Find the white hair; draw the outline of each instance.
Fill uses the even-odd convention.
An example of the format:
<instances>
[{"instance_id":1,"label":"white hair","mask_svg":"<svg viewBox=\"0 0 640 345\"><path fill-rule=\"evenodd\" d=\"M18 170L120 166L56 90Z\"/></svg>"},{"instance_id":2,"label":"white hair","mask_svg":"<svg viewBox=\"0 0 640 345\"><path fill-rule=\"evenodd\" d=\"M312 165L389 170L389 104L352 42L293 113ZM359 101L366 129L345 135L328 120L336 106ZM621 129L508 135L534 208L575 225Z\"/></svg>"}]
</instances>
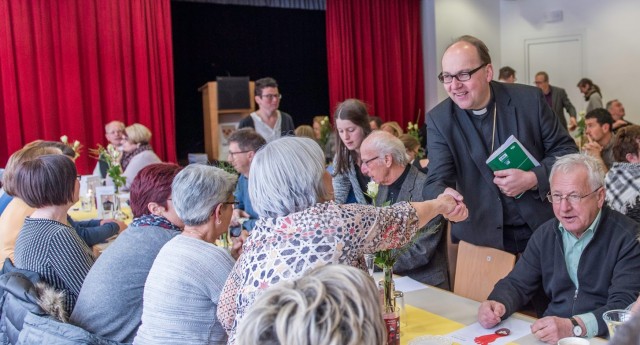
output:
<instances>
[{"instance_id":1,"label":"white hair","mask_svg":"<svg viewBox=\"0 0 640 345\"><path fill-rule=\"evenodd\" d=\"M235 184L237 180L236 176L216 167L200 164L191 164L180 171L175 177L172 184L172 202L178 215L185 225L194 226L205 224L209 219L217 205L229 199L235 188Z\"/></svg>"},{"instance_id":2,"label":"white hair","mask_svg":"<svg viewBox=\"0 0 640 345\"><path fill-rule=\"evenodd\" d=\"M365 139L366 145L373 150L378 153L379 157L382 157L386 155L391 155L393 162L400 165L404 166L408 164L408 159L405 146L400 139L387 132L380 130L375 130Z\"/></svg>"},{"instance_id":3,"label":"white hair","mask_svg":"<svg viewBox=\"0 0 640 345\"><path fill-rule=\"evenodd\" d=\"M262 217L275 217L284 216L304 210L322 200L327 200L329 196L322 179L324 171L324 155L322 150L316 142L310 138L290 137L284 137L269 143L257 152L251 164L249 179L249 194L252 205L257 214Z\"/></svg>"},{"instance_id":4,"label":"white hair","mask_svg":"<svg viewBox=\"0 0 640 345\"><path fill-rule=\"evenodd\" d=\"M553 166L549 175L549 179L550 183L557 170L566 174L578 167L585 167L588 173L588 182L591 188L594 189L601 187L604 183L605 172L601 162L595 158L585 153L576 153L572 154L568 154L558 158Z\"/></svg>"},{"instance_id":5,"label":"white hair","mask_svg":"<svg viewBox=\"0 0 640 345\"><path fill-rule=\"evenodd\" d=\"M308 345L316 344L377 345L386 343L386 332L378 292L374 282L364 271L353 267L337 264L330 264L311 270L304 276L294 281L284 281L270 288L257 298L238 327L237 338L239 345L251 345L255 344L268 345L285 344Z\"/></svg>"}]
</instances>

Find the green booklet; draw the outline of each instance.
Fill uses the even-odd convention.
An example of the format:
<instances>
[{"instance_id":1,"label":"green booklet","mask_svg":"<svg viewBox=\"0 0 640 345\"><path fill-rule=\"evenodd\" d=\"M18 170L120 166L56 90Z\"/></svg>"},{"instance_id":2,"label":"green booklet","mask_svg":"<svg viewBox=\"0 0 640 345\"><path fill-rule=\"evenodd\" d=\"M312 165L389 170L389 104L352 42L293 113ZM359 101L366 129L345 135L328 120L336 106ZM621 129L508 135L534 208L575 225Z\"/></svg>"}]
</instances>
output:
<instances>
[{"instance_id":1,"label":"green booklet","mask_svg":"<svg viewBox=\"0 0 640 345\"><path fill-rule=\"evenodd\" d=\"M519 169L524 171L528 171L535 167L540 166L540 164L520 142L512 135L511 135L504 144L499 147L486 161L487 165L494 171L514 168L515 169Z\"/></svg>"}]
</instances>

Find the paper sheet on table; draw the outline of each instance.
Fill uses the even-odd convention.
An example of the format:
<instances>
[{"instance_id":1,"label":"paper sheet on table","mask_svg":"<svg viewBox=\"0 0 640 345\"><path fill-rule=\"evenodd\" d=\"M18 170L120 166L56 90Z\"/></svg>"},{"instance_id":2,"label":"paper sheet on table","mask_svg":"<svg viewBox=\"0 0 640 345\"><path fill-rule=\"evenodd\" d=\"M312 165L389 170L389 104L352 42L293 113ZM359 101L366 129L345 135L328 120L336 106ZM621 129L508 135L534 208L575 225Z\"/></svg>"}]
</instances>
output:
<instances>
[{"instance_id":1,"label":"paper sheet on table","mask_svg":"<svg viewBox=\"0 0 640 345\"><path fill-rule=\"evenodd\" d=\"M525 321L512 318L510 318L490 329L485 329L477 322L446 335L456 342L462 345L477 345L475 338L480 336L494 334L497 329L504 328L508 328L511 332L509 336L501 337L490 343L492 345L500 345L510 343L531 333L530 327L530 323Z\"/></svg>"},{"instance_id":2,"label":"paper sheet on table","mask_svg":"<svg viewBox=\"0 0 640 345\"><path fill-rule=\"evenodd\" d=\"M407 276L403 277L394 277L395 290L404 292L405 293L422 289L428 288L428 286L421 283Z\"/></svg>"}]
</instances>

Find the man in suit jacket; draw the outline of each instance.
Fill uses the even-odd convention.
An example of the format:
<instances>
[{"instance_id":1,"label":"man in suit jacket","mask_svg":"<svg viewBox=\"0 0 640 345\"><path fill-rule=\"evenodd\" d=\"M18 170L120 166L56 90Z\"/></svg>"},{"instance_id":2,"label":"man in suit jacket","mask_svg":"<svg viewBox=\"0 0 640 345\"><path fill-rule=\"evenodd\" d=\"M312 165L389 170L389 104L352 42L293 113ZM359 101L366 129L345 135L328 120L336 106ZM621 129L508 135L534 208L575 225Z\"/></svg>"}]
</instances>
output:
<instances>
[{"instance_id":1,"label":"man in suit jacket","mask_svg":"<svg viewBox=\"0 0 640 345\"><path fill-rule=\"evenodd\" d=\"M536 73L535 80L536 86L542 90L545 99L547 103L558 117L563 127L568 128L571 132L577 127L576 110L568 98L566 91L562 88L556 87L549 84L549 78L547 73L543 71ZM564 115L564 110L568 111L570 118L569 126L567 126L567 122Z\"/></svg>"},{"instance_id":2,"label":"man in suit jacket","mask_svg":"<svg viewBox=\"0 0 640 345\"><path fill-rule=\"evenodd\" d=\"M391 204L402 201L422 201L426 200L423 193L426 183L426 175L418 170L415 166L409 163L403 143L391 134L383 131L374 131L362 142L360 150L363 164L361 166L362 172L380 185L375 199L376 205L380 206L387 202ZM408 276L423 283L445 289L450 289L447 263L445 234L446 228L446 221L442 216L438 216L428 223L405 249L399 249L400 253L394 266L394 273Z\"/></svg>"},{"instance_id":3,"label":"man in suit jacket","mask_svg":"<svg viewBox=\"0 0 640 345\"><path fill-rule=\"evenodd\" d=\"M456 200L464 199L469 215L466 221L454 223L452 227L453 240L463 240L473 244L501 249L517 254L523 251L529 238L535 229L553 216L551 204L545 198L549 191L548 174L557 157L578 151L575 143L546 103L540 90L528 85L493 82L493 69L487 47L483 42L472 36L462 36L446 49L442 59L442 73L438 76L449 96L427 114L427 145L430 159L427 183L427 198L434 198L447 187L455 187L460 194ZM493 172L484 161L513 134L541 165L529 171L510 169Z\"/></svg>"}]
</instances>

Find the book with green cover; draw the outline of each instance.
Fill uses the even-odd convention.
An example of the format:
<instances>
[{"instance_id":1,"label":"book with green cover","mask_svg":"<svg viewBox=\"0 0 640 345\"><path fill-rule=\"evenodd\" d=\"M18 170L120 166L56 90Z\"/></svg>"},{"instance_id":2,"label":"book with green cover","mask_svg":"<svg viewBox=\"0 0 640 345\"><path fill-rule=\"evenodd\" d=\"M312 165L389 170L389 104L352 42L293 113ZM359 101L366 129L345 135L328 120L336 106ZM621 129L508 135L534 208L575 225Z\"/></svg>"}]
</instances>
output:
<instances>
[{"instance_id":1,"label":"book with green cover","mask_svg":"<svg viewBox=\"0 0 640 345\"><path fill-rule=\"evenodd\" d=\"M519 169L524 171L528 171L537 166L541 165L520 142L512 135L486 160L487 165L494 171L514 168L515 169Z\"/></svg>"}]
</instances>

